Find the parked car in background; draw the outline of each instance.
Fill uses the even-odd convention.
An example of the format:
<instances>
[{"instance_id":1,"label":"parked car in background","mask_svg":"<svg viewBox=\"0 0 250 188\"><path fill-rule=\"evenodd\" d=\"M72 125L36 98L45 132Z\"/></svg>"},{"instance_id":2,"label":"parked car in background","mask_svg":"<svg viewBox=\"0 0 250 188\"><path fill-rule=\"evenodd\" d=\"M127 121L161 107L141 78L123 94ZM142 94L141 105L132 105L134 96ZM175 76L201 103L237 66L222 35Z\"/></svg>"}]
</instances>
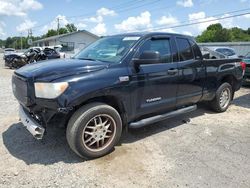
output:
<instances>
[{"instance_id":1,"label":"parked car in background","mask_svg":"<svg viewBox=\"0 0 250 188\"><path fill-rule=\"evenodd\" d=\"M38 139L42 139L47 128L56 121L56 125L65 126L67 140L71 149L81 157L94 158L102 156L110 152L119 141L122 131L128 128L137 128L152 124L162 120L195 110L197 103L204 101L216 112L225 112L234 98L234 93L240 89L245 68L245 64L241 63L241 59L203 59L200 49L192 37L183 35L157 32L159 33L126 34L104 37L90 45L70 59L60 59L31 64L15 71L12 78L12 84L13 92L20 105L19 112L21 121L33 136Z\"/></svg>"},{"instance_id":2,"label":"parked car in background","mask_svg":"<svg viewBox=\"0 0 250 188\"><path fill-rule=\"evenodd\" d=\"M19 57L22 56L23 56L24 52L19 52L18 54L15 50L15 52L8 53L4 55L5 66L11 68L12 68L12 63L14 59Z\"/></svg>"},{"instance_id":3,"label":"parked car in background","mask_svg":"<svg viewBox=\"0 0 250 188\"><path fill-rule=\"evenodd\" d=\"M226 57L226 56L209 48L207 47L201 46L200 49L204 59L225 59Z\"/></svg>"},{"instance_id":4,"label":"parked car in background","mask_svg":"<svg viewBox=\"0 0 250 188\"><path fill-rule=\"evenodd\" d=\"M39 61L44 60L52 59L56 59L60 58L60 55L56 50L49 48L42 49L41 47L31 47L23 53L13 53L5 56L5 66L11 68L19 68L27 64L28 64Z\"/></svg>"},{"instance_id":5,"label":"parked car in background","mask_svg":"<svg viewBox=\"0 0 250 188\"><path fill-rule=\"evenodd\" d=\"M35 47L31 47L28 49L35 49L39 51L42 51L43 49L44 48L37 46L33 46Z\"/></svg>"},{"instance_id":6,"label":"parked car in background","mask_svg":"<svg viewBox=\"0 0 250 188\"><path fill-rule=\"evenodd\" d=\"M46 46L42 48L45 49L52 49L56 51L60 56L60 58L65 58L66 56L65 52L62 51L62 46L61 45L58 45L54 46Z\"/></svg>"},{"instance_id":7,"label":"parked car in background","mask_svg":"<svg viewBox=\"0 0 250 188\"><path fill-rule=\"evenodd\" d=\"M16 53L16 50L12 48L7 48L3 50L5 51L4 52L3 59L5 60L7 56L12 54Z\"/></svg>"},{"instance_id":8,"label":"parked car in background","mask_svg":"<svg viewBox=\"0 0 250 188\"><path fill-rule=\"evenodd\" d=\"M227 47L206 47L209 48L209 49L214 51L225 56L225 58L238 58L238 56L234 50L234 49ZM214 59L216 58L211 57Z\"/></svg>"},{"instance_id":9,"label":"parked car in background","mask_svg":"<svg viewBox=\"0 0 250 188\"><path fill-rule=\"evenodd\" d=\"M58 45L54 46L54 49L60 54L60 58L66 58L66 53L62 51L62 46L61 45Z\"/></svg>"},{"instance_id":10,"label":"parked car in background","mask_svg":"<svg viewBox=\"0 0 250 188\"><path fill-rule=\"evenodd\" d=\"M12 48L8 48L4 49L4 56L7 55L11 54L16 52L16 50Z\"/></svg>"},{"instance_id":11,"label":"parked car in background","mask_svg":"<svg viewBox=\"0 0 250 188\"><path fill-rule=\"evenodd\" d=\"M47 59L57 59L61 57L59 51L58 53L55 49L49 48L48 49L47 47L43 49L43 51L47 57Z\"/></svg>"},{"instance_id":12,"label":"parked car in background","mask_svg":"<svg viewBox=\"0 0 250 188\"><path fill-rule=\"evenodd\" d=\"M246 64L246 71L245 72L243 85L250 85L250 52L243 58L243 62L247 63Z\"/></svg>"},{"instance_id":13,"label":"parked car in background","mask_svg":"<svg viewBox=\"0 0 250 188\"><path fill-rule=\"evenodd\" d=\"M43 51L37 48L31 48L21 54L11 54L7 56L6 57L5 62L5 66L11 68L19 68L27 64L28 64L39 61L48 59L46 55L43 52Z\"/></svg>"},{"instance_id":14,"label":"parked car in background","mask_svg":"<svg viewBox=\"0 0 250 188\"><path fill-rule=\"evenodd\" d=\"M243 61L247 63L250 63L250 52L246 54L247 55L243 57Z\"/></svg>"}]
</instances>

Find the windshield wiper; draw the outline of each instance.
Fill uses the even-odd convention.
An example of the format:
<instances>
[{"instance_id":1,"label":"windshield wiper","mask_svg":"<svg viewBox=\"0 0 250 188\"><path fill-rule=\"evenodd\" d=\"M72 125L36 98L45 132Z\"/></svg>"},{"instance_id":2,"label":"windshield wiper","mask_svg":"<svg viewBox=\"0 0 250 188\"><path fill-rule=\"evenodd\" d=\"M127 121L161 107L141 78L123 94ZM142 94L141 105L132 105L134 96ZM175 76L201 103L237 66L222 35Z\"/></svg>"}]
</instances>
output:
<instances>
[{"instance_id":1,"label":"windshield wiper","mask_svg":"<svg viewBox=\"0 0 250 188\"><path fill-rule=\"evenodd\" d=\"M106 63L112 63L110 61L97 59L89 58L76 58L82 60L96 61Z\"/></svg>"},{"instance_id":2,"label":"windshield wiper","mask_svg":"<svg viewBox=\"0 0 250 188\"><path fill-rule=\"evenodd\" d=\"M76 58L82 60L83 60L96 61L96 59L88 58Z\"/></svg>"}]
</instances>

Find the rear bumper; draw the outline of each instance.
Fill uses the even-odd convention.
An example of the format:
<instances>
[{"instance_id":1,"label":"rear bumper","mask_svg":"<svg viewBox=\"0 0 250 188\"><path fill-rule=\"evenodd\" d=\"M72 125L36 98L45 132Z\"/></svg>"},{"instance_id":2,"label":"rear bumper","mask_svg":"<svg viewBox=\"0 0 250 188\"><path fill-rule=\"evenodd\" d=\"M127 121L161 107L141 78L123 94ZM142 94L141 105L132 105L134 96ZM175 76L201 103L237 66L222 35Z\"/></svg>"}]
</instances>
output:
<instances>
[{"instance_id":1,"label":"rear bumper","mask_svg":"<svg viewBox=\"0 0 250 188\"><path fill-rule=\"evenodd\" d=\"M43 138L45 130L38 122L34 120L32 116L20 105L19 108L19 116L21 120L21 121L26 128L34 137L35 138L39 140Z\"/></svg>"},{"instance_id":2,"label":"rear bumper","mask_svg":"<svg viewBox=\"0 0 250 188\"><path fill-rule=\"evenodd\" d=\"M245 86L250 86L250 79L247 79L247 78L243 80L242 85Z\"/></svg>"},{"instance_id":3,"label":"rear bumper","mask_svg":"<svg viewBox=\"0 0 250 188\"><path fill-rule=\"evenodd\" d=\"M247 67L245 74L243 78L243 84L250 84L250 67Z\"/></svg>"}]
</instances>

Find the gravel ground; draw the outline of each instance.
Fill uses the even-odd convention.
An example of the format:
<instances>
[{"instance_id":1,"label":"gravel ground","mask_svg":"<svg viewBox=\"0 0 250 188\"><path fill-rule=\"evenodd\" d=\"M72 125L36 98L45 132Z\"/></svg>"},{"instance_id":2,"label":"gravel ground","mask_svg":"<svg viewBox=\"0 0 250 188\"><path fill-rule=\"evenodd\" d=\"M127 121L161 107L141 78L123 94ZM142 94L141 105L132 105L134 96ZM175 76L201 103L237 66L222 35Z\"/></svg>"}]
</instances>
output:
<instances>
[{"instance_id":1,"label":"gravel ground","mask_svg":"<svg viewBox=\"0 0 250 188\"><path fill-rule=\"evenodd\" d=\"M250 187L250 88L243 88L236 94L236 98L227 112L217 115L201 105L197 111L175 118L144 128L130 131L122 137L121 142L110 155L94 160L85 161L76 156L68 147L64 130L51 128L43 141L37 141L28 133L19 121L17 110L18 105L12 94L11 87L11 75L13 71L3 67L2 57L0 57L0 128L0 187L127 187L233 187Z\"/></svg>"}]
</instances>

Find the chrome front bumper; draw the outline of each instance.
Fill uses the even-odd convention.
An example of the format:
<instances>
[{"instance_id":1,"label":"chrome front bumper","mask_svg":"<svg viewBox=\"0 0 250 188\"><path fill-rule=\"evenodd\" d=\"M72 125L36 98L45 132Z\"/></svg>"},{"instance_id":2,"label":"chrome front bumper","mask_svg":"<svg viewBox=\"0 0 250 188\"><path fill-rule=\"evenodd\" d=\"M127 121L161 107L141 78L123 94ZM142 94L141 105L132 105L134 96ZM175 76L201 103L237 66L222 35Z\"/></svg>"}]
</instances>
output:
<instances>
[{"instance_id":1,"label":"chrome front bumper","mask_svg":"<svg viewBox=\"0 0 250 188\"><path fill-rule=\"evenodd\" d=\"M34 120L29 113L25 112L25 111L21 105L19 107L19 116L21 120L21 121L26 128L35 138L39 140L42 139L45 131L45 129Z\"/></svg>"}]
</instances>

